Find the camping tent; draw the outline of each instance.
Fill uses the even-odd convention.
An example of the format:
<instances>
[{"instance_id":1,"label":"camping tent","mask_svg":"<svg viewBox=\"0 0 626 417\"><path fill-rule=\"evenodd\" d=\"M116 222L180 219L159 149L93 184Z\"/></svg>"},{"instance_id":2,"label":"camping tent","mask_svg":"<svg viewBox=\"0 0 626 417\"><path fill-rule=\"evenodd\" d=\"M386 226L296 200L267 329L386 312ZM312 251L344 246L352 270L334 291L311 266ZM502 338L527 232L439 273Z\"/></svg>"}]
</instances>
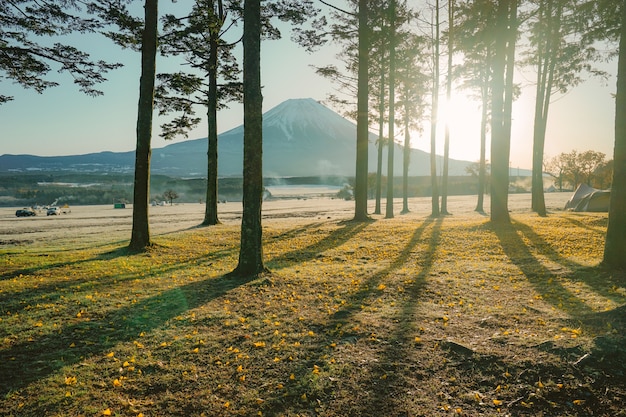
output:
<instances>
[{"instance_id":1,"label":"camping tent","mask_svg":"<svg viewBox=\"0 0 626 417\"><path fill-rule=\"evenodd\" d=\"M580 212L608 212L610 196L610 190L599 190L582 183L576 190L565 205L565 210Z\"/></svg>"}]
</instances>

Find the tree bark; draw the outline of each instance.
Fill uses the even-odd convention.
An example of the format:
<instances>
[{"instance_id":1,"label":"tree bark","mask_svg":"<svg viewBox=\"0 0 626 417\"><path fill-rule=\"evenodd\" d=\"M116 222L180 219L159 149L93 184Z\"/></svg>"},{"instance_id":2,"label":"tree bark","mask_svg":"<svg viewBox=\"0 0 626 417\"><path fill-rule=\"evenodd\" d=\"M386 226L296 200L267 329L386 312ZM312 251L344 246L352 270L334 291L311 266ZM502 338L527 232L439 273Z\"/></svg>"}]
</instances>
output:
<instances>
[{"instance_id":1,"label":"tree bark","mask_svg":"<svg viewBox=\"0 0 626 417\"><path fill-rule=\"evenodd\" d=\"M436 15L434 45L433 60L434 66L432 99L431 120L430 145L430 164L431 186L431 216L436 217L440 216L438 183L436 165L436 141L438 117L439 95L439 44L440 40L439 19L439 0L437 0L435 5L436 11Z\"/></svg>"},{"instance_id":2,"label":"tree bark","mask_svg":"<svg viewBox=\"0 0 626 417\"><path fill-rule=\"evenodd\" d=\"M614 170L609 211L609 219L603 259L603 264L609 267L622 270L626 269L626 1L621 1L621 13L622 19L619 49L616 102L614 161Z\"/></svg>"},{"instance_id":3,"label":"tree bark","mask_svg":"<svg viewBox=\"0 0 626 417\"><path fill-rule=\"evenodd\" d=\"M217 121L217 104L218 100L217 87L218 53L219 29L222 26L218 24L215 28L211 28L209 40L210 45L209 52L209 79L207 111L208 130L207 173L207 183L205 213L202 225L215 225L220 223L218 217L218 144ZM215 19L222 21L223 16L214 16ZM211 1L210 7L214 10L214 5Z\"/></svg>"},{"instance_id":4,"label":"tree bark","mask_svg":"<svg viewBox=\"0 0 626 417\"><path fill-rule=\"evenodd\" d=\"M385 218L394 218L393 204L394 196L394 171L395 133L395 78L396 64L395 59L396 55L395 46L395 19L396 15L395 4L395 0L391 0L389 7L390 18L389 57L389 98L388 102L389 110L388 141L387 183L386 198L386 213Z\"/></svg>"},{"instance_id":5,"label":"tree bark","mask_svg":"<svg viewBox=\"0 0 626 417\"><path fill-rule=\"evenodd\" d=\"M385 144L384 133L384 123L385 101L385 78L384 51L381 54L380 74L379 105L379 134L377 150L377 172L376 176L375 207L374 214L381 214L382 184L382 173L383 149Z\"/></svg>"},{"instance_id":6,"label":"tree bark","mask_svg":"<svg viewBox=\"0 0 626 417\"><path fill-rule=\"evenodd\" d=\"M367 209L368 155L369 118L368 113L368 88L369 42L367 8L367 0L359 0L358 24L358 50L357 113L356 163L355 190L354 194L355 198L355 212L354 221L365 221L369 220Z\"/></svg>"},{"instance_id":7,"label":"tree bark","mask_svg":"<svg viewBox=\"0 0 626 417\"><path fill-rule=\"evenodd\" d=\"M508 82L512 73L511 49L514 53L515 36L512 36L513 12L515 0L500 0L498 3L495 50L492 85L492 134L491 157L492 164L491 181L491 222L511 222L508 210L509 162L510 153L510 133L511 121L510 104L512 100L512 84Z\"/></svg>"},{"instance_id":8,"label":"tree bark","mask_svg":"<svg viewBox=\"0 0 626 417\"><path fill-rule=\"evenodd\" d=\"M446 118L444 144L444 149L441 196L441 213L445 215L450 214L447 209L448 180L449 170L449 156L450 134L450 120L453 115L447 114ZM453 53L453 40L454 18L454 0L448 0L448 20L449 24L448 35L448 52L447 69L448 73L446 83L446 95L447 105L450 106L451 99L452 85Z\"/></svg>"},{"instance_id":9,"label":"tree bark","mask_svg":"<svg viewBox=\"0 0 626 417\"><path fill-rule=\"evenodd\" d=\"M490 72L488 68L489 63L487 65L482 76L483 83L481 95L482 99L482 104L480 130L480 154L478 178L478 193L477 204L475 211L480 213L484 213L484 194L486 190L486 144L489 102L489 92ZM487 61L490 62L490 56L489 52Z\"/></svg>"},{"instance_id":10,"label":"tree bark","mask_svg":"<svg viewBox=\"0 0 626 417\"><path fill-rule=\"evenodd\" d=\"M545 49L541 48L540 40L537 53L538 59L537 90L536 97L534 123L531 202L531 209L541 216L547 216L543 186L543 162L548 115L556 63L558 59L558 46L560 33L562 6L558 5L554 16L549 2L541 2L540 7L540 13L539 18L546 22L546 38L543 44Z\"/></svg>"},{"instance_id":11,"label":"tree bark","mask_svg":"<svg viewBox=\"0 0 626 417\"><path fill-rule=\"evenodd\" d=\"M244 108L244 145L243 178L243 207L241 231L241 240L238 267L233 271L233 275L245 277L251 277L256 276L266 271L263 262L261 213L262 205L263 180L262 163L262 102L260 60L261 26L261 9L260 0L244 0L244 35L243 39L244 53L243 72Z\"/></svg>"},{"instance_id":12,"label":"tree bark","mask_svg":"<svg viewBox=\"0 0 626 417\"><path fill-rule=\"evenodd\" d=\"M141 59L141 72L136 133L137 139L136 146L133 203L133 221L129 249L133 251L143 251L151 245L149 223L150 172L151 142L154 95L155 86L158 15L158 0L146 0L144 7L144 28L142 36Z\"/></svg>"},{"instance_id":13,"label":"tree bark","mask_svg":"<svg viewBox=\"0 0 626 417\"><path fill-rule=\"evenodd\" d=\"M404 101L405 111L405 128L404 135L403 158L403 188L402 186L403 194L403 206L401 214L405 214L409 213L408 200L408 175L410 160L410 114L408 94Z\"/></svg>"}]
</instances>

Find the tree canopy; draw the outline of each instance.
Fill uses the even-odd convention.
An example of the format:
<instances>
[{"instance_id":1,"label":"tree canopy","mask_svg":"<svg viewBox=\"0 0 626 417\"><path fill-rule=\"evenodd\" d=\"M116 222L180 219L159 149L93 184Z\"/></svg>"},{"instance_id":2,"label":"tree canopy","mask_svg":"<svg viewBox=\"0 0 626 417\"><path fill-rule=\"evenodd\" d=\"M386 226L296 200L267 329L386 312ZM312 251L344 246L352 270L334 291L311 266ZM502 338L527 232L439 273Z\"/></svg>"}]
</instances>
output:
<instances>
[{"instance_id":1,"label":"tree canopy","mask_svg":"<svg viewBox=\"0 0 626 417\"><path fill-rule=\"evenodd\" d=\"M67 35L74 33L82 34L95 32L103 29L105 22L89 13L95 10L92 4L77 0L65 0L61 2L41 2L30 0L0 1L0 80L5 79L11 80L25 88L33 89L39 93L51 87L58 86L59 82L49 75L54 69L69 74L80 91L92 96L102 95L102 91L97 89L97 85L106 80L105 73L121 65L93 59L89 53L67 43ZM0 94L0 104L13 100L13 96Z\"/></svg>"}]
</instances>

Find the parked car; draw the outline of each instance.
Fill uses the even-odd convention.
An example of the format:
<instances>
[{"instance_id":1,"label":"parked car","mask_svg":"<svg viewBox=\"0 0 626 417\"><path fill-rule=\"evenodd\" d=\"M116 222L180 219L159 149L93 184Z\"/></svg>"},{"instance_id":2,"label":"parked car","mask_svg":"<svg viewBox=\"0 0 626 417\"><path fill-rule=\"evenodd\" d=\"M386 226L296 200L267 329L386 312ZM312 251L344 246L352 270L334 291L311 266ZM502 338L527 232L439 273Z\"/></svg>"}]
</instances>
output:
<instances>
[{"instance_id":1,"label":"parked car","mask_svg":"<svg viewBox=\"0 0 626 417\"><path fill-rule=\"evenodd\" d=\"M36 214L36 212L30 208L24 208L16 211L15 215L18 217L26 217L35 216Z\"/></svg>"},{"instance_id":2,"label":"parked car","mask_svg":"<svg viewBox=\"0 0 626 417\"><path fill-rule=\"evenodd\" d=\"M48 216L53 215L61 215L61 209L58 207L51 207L47 210L47 214Z\"/></svg>"}]
</instances>

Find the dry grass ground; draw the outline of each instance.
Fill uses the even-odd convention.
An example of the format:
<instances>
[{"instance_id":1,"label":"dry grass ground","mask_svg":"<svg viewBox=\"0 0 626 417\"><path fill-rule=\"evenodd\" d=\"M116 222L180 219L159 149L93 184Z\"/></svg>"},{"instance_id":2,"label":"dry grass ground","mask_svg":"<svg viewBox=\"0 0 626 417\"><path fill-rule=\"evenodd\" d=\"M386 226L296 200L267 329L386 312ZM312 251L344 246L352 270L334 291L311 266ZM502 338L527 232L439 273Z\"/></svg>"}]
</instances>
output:
<instances>
[{"instance_id":1,"label":"dry grass ground","mask_svg":"<svg viewBox=\"0 0 626 417\"><path fill-rule=\"evenodd\" d=\"M294 200L265 204L264 255L271 273L254 281L237 281L224 276L236 266L239 234L237 205L222 205L224 224L208 228L194 228L202 218L201 206L179 207L175 219L157 216L164 207L152 210L156 247L146 254L130 255L123 250L129 236L128 212L73 209L65 218L10 219L10 211L1 212L0 331L0 415L15 416L365 416L626 416L626 352L624 348L626 275L599 269L607 220L606 214L562 213L563 196L551 197L552 212L544 219L527 212L527 198L512 196L512 226L494 226L483 216L472 212L473 199L452 199L448 205L454 215L439 219L428 218L428 200L412 200L410 214L364 223L349 222L351 203L334 200Z\"/></svg>"}]
</instances>

